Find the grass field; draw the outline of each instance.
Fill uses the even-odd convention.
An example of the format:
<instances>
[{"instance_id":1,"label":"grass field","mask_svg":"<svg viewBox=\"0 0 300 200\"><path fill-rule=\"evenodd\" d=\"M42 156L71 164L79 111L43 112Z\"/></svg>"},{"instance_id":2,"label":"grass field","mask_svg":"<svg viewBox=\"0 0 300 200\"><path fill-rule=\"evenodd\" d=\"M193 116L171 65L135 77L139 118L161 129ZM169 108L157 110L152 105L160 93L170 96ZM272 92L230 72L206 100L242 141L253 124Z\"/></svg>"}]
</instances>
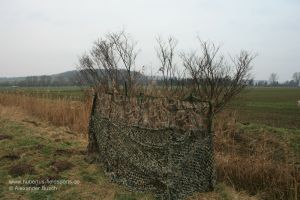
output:
<instances>
[{"instance_id":1,"label":"grass field","mask_svg":"<svg viewBox=\"0 0 300 200\"><path fill-rule=\"evenodd\" d=\"M227 109L233 111L237 111L237 117L240 122L245 123L252 123L263 124L276 127L293 128L300 128L300 107L297 106L297 101L300 100L300 88L275 88L267 87L265 88L248 88L244 91L227 106ZM19 93L34 96L50 98L55 99L60 98L60 99L64 98L72 100L76 100L80 101L84 100L84 92L78 87L43 87L41 88L0 88L0 92L9 93Z\"/></svg>"},{"instance_id":2,"label":"grass field","mask_svg":"<svg viewBox=\"0 0 300 200\"><path fill-rule=\"evenodd\" d=\"M105 178L103 170L95 164L91 164L85 160L85 151L87 143L86 139L79 137L63 128L58 128L42 122L13 109L8 109L1 107L0 122L0 175L1 179L0 184L0 199L30 199L34 200L49 199L119 199L145 199L150 199L150 196L146 194L136 194L129 192L115 184L111 183ZM49 190L23 191L18 190L17 187L41 187L42 184L30 183L13 184L12 181L22 181L25 180L37 180L41 181L54 180L66 180L75 181L74 184L43 184L49 189ZM57 189L51 191L51 186L55 186ZM6 117L7 112L11 115ZM13 186L13 190L8 188Z\"/></svg>"},{"instance_id":3,"label":"grass field","mask_svg":"<svg viewBox=\"0 0 300 200\"><path fill-rule=\"evenodd\" d=\"M300 100L300 88L271 88L248 88L237 97L228 107L231 110L237 110L238 120L244 123L251 123L264 124L276 127L293 128L300 128L300 107L297 106L297 101Z\"/></svg>"}]
</instances>

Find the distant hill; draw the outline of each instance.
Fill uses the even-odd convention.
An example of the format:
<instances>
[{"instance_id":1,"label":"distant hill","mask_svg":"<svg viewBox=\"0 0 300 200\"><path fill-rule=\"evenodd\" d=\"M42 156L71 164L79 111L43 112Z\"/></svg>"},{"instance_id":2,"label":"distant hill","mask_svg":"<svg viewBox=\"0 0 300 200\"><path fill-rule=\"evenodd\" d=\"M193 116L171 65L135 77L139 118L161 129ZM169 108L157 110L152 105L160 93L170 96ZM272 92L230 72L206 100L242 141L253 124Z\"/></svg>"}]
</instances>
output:
<instances>
[{"instance_id":1,"label":"distant hill","mask_svg":"<svg viewBox=\"0 0 300 200\"><path fill-rule=\"evenodd\" d=\"M68 71L61 73L50 75L31 76L19 77L0 77L0 87L6 86L33 87L37 87L58 86L69 86L78 85L79 81L78 77L79 73L77 70L71 70L73 71ZM144 82L150 78L146 76L145 76L138 72L134 72L138 74L139 78L140 81ZM125 70L121 70L120 69L119 74L126 74ZM100 71L97 73L101 74ZM122 75L119 76L122 77Z\"/></svg>"},{"instance_id":2,"label":"distant hill","mask_svg":"<svg viewBox=\"0 0 300 200\"><path fill-rule=\"evenodd\" d=\"M69 71L57 74L49 75L32 76L18 77L0 77L0 86L23 86L27 87L34 86L62 86L75 85L76 83L76 76L77 72L78 71L74 70L73 71Z\"/></svg>"}]
</instances>

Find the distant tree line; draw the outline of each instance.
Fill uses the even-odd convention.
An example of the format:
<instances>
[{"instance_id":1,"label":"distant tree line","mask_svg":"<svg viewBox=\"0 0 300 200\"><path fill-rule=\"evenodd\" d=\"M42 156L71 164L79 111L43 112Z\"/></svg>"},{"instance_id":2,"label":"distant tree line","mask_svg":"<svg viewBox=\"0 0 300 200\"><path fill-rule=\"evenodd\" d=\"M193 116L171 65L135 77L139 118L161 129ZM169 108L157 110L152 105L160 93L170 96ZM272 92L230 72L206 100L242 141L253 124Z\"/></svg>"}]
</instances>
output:
<instances>
[{"instance_id":1,"label":"distant tree line","mask_svg":"<svg viewBox=\"0 0 300 200\"><path fill-rule=\"evenodd\" d=\"M258 81L250 80L248 83L249 86L264 87L300 87L300 72L295 72L294 74L293 72L292 79L290 80L288 80L282 83L281 83L278 81L279 77L276 73L271 73L268 81L266 80L262 80Z\"/></svg>"},{"instance_id":2,"label":"distant tree line","mask_svg":"<svg viewBox=\"0 0 300 200\"><path fill-rule=\"evenodd\" d=\"M88 81L78 78L75 72L73 76L49 76L45 75L41 76L30 76L19 79L4 80L0 81L0 87L8 87L12 86L25 87L50 87L64 86L87 85L91 85ZM282 83L278 83L278 76L275 72L270 75L269 81L265 80L259 80L257 81L253 79L247 79L247 85L253 87L300 87L300 72L295 72L293 75L291 80L288 80ZM140 84L145 85L155 81L157 85L162 85L166 84L166 79L167 78L161 77L157 77L145 76L137 72L138 81ZM172 84L176 85L180 84L191 85L194 80L187 78L179 78L173 77L167 84ZM120 74L125 73L125 70L120 70ZM222 82L226 82L225 78ZM122 78L118 79L122 81Z\"/></svg>"},{"instance_id":3,"label":"distant tree line","mask_svg":"<svg viewBox=\"0 0 300 200\"><path fill-rule=\"evenodd\" d=\"M32 76L24 77L23 79L19 80L13 80L15 79L8 80L4 80L0 82L0 86L5 87L13 86L24 87L39 87L58 86L72 86L77 84L77 79L74 77L70 77L58 76L56 77L44 75L45 76Z\"/></svg>"}]
</instances>

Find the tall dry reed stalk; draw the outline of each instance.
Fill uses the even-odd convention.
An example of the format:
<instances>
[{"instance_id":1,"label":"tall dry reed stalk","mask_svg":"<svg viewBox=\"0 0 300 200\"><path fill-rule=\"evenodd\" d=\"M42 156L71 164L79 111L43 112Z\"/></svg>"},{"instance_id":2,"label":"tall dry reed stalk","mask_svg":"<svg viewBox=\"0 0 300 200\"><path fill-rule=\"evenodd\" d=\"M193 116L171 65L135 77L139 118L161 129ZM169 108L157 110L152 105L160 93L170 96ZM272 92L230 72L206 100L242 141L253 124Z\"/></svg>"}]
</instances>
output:
<instances>
[{"instance_id":1,"label":"tall dry reed stalk","mask_svg":"<svg viewBox=\"0 0 300 200\"><path fill-rule=\"evenodd\" d=\"M298 168L294 160L295 154L285 139L279 138L275 135L264 130L251 133L244 131L237 126L235 115L234 113L223 113L218 119L215 125L215 129L216 133L215 138L215 157L218 181L224 182L232 186L237 190L245 190L252 194L258 194L263 199L284 199L296 200L300 198L298 194L299 189L300 175Z\"/></svg>"},{"instance_id":2,"label":"tall dry reed stalk","mask_svg":"<svg viewBox=\"0 0 300 200\"><path fill-rule=\"evenodd\" d=\"M60 126L65 126L70 128L70 130L86 135L88 126L88 122L90 114L91 103L91 99L87 95L85 101L72 101L66 97L67 98L60 98L55 100L47 98L47 96L43 97L37 97L31 96L24 94L19 95L17 94L10 94L0 93L0 104L7 106L15 106L20 108L32 115L37 117L43 120L48 121L55 125Z\"/></svg>"}]
</instances>

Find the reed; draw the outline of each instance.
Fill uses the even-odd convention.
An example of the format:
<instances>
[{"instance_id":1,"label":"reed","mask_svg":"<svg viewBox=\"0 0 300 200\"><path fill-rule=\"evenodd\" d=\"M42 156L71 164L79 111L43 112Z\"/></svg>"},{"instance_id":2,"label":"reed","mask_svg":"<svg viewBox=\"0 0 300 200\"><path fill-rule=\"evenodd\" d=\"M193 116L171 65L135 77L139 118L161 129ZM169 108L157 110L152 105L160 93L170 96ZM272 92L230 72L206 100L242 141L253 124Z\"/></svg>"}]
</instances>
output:
<instances>
[{"instance_id":1,"label":"reed","mask_svg":"<svg viewBox=\"0 0 300 200\"><path fill-rule=\"evenodd\" d=\"M70 128L71 131L77 132L81 134L86 135L87 131L91 105L91 98L87 95L85 101L72 101L67 97L59 98L54 100L46 97L48 96L46 95L39 97L32 96L24 94L20 95L16 94L10 94L0 93L0 104L7 106L15 106L25 111L30 114L39 118L45 121L51 122L53 125L60 126L64 126Z\"/></svg>"},{"instance_id":2,"label":"reed","mask_svg":"<svg viewBox=\"0 0 300 200\"><path fill-rule=\"evenodd\" d=\"M218 182L224 182L237 190L243 190L252 195L257 195L262 199L287 199L294 200L299 199L298 190L299 192L300 175L296 160L298 154L292 149L287 138L280 137L273 132L263 128L259 128L253 132L242 129L236 121L235 113L224 113L219 116L215 125L215 158Z\"/></svg>"}]
</instances>

